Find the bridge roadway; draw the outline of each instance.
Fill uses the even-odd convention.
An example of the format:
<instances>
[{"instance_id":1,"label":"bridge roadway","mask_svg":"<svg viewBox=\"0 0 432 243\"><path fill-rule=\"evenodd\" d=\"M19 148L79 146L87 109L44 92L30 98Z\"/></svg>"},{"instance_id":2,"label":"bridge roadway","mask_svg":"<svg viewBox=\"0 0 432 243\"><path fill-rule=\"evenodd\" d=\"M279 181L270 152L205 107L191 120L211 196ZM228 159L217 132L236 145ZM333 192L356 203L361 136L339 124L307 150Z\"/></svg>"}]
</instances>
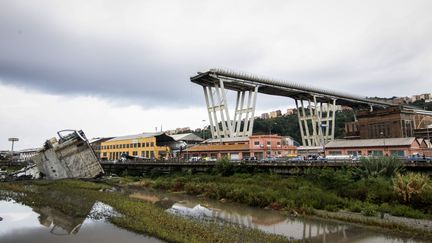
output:
<instances>
[{"instance_id":1,"label":"bridge roadway","mask_svg":"<svg viewBox=\"0 0 432 243\"><path fill-rule=\"evenodd\" d=\"M198 162L176 161L155 161L137 162L133 161L119 162L102 161L101 164L105 172L120 175L126 171L128 175L139 176L145 174L166 174L174 172L208 172L215 166L215 162ZM361 166L360 163L349 161L311 161L291 161L267 163L259 162L233 162L233 163L242 165L242 170L245 172L271 172L284 175L297 174L308 168L328 168L357 167ZM423 172L432 175L432 163L418 162L406 162L402 165L405 170Z\"/></svg>"}]
</instances>

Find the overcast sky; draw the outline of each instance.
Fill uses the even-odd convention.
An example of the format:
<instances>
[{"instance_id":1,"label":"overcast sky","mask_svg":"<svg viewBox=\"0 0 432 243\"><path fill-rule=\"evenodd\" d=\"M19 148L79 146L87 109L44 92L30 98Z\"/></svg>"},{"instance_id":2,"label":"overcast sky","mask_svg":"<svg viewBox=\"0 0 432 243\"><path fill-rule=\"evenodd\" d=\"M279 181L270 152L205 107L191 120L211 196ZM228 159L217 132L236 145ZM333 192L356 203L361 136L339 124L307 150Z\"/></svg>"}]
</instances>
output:
<instances>
[{"instance_id":1,"label":"overcast sky","mask_svg":"<svg viewBox=\"0 0 432 243\"><path fill-rule=\"evenodd\" d=\"M188 126L193 128L205 126L204 120L208 120L201 87L190 82L189 77L214 67L221 67L364 96L406 96L432 91L432 1L401 0L361 1L208 1L147 1L82 0L64 1L0 0L0 149L9 149L8 137L19 137L18 149L41 145L45 139L54 136L56 131L67 128L84 130L88 137L123 135L155 130L155 126L165 129ZM293 106L292 100L260 95L257 102L257 113Z\"/></svg>"}]
</instances>

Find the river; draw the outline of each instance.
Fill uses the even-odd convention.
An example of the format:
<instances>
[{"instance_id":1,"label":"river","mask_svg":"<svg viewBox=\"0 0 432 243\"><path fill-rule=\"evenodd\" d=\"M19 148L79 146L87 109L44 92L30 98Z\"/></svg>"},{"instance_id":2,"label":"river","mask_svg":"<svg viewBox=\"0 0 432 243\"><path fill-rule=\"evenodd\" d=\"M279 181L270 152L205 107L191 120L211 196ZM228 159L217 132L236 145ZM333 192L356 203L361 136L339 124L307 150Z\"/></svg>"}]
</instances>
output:
<instances>
[{"instance_id":1,"label":"river","mask_svg":"<svg viewBox=\"0 0 432 243\"><path fill-rule=\"evenodd\" d=\"M290 239L303 240L307 242L423 242L406 235L396 235L391 232L381 231L348 223L305 217L288 217L277 211L250 207L234 203L223 202L185 195L180 193L167 193L149 189L115 190L127 196L154 204L170 213L193 220L210 221L226 224L234 224L257 229L273 234L283 235ZM106 220L108 216L117 213L110 206L99 202L83 203L78 199L68 199L64 201L77 207L81 211L88 212L87 217L76 217L74 213L66 214L47 206L41 207L23 205L12 200L0 200L0 243L25 242L33 243L76 242L89 242L94 241L110 243L119 242L125 243L134 242L162 242L156 238L134 233L117 227Z\"/></svg>"}]
</instances>

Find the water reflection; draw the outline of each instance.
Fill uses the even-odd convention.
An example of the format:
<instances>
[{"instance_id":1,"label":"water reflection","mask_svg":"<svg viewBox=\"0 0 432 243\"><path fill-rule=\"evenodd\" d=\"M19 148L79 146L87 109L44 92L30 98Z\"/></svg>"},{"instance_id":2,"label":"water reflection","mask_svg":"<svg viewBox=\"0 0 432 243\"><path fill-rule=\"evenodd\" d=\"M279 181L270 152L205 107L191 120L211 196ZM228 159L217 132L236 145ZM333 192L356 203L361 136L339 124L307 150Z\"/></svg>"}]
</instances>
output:
<instances>
[{"instance_id":1,"label":"water reflection","mask_svg":"<svg viewBox=\"0 0 432 243\"><path fill-rule=\"evenodd\" d=\"M401 237L383 233L350 224L316 218L290 217L285 216L276 211L254 208L232 203L223 203L216 201L193 197L187 195L174 193L163 193L156 191L147 189L131 191L130 197L141 199L159 205L164 205L168 212L178 215L210 222L220 222L230 224L235 224L264 231L270 233L283 235L291 239L301 240L305 242L423 242L420 240L412 239L409 237Z\"/></svg>"},{"instance_id":2,"label":"water reflection","mask_svg":"<svg viewBox=\"0 0 432 243\"><path fill-rule=\"evenodd\" d=\"M46 201L36 203L39 205L30 207L16 202L12 200L0 200L0 216L2 219L0 222L0 243L19 242L44 243L65 242L90 242L95 240L107 243L122 242L122 243L137 242L162 242L155 238L136 234L119 228L109 223L106 219L108 216L117 214L110 206L99 202L83 200L81 197L72 197L69 195L61 195L51 192L46 195ZM51 206L54 202L57 204L61 204L64 210L60 211Z\"/></svg>"},{"instance_id":3,"label":"water reflection","mask_svg":"<svg viewBox=\"0 0 432 243\"><path fill-rule=\"evenodd\" d=\"M40 208L34 207L33 211L39 214L38 219L40 224L50 229L50 233L57 235L61 235L74 234L78 233L78 232L86 218L84 217L73 217L65 214L57 210L48 207L44 207Z\"/></svg>"}]
</instances>

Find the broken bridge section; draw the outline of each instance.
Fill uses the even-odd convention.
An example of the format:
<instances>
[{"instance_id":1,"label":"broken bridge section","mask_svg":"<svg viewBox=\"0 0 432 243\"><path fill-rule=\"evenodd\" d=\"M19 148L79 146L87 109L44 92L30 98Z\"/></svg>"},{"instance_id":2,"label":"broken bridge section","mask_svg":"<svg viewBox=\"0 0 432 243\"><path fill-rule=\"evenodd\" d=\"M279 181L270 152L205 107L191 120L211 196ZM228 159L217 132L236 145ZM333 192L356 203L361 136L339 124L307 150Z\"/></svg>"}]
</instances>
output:
<instances>
[{"instance_id":1,"label":"broken bridge section","mask_svg":"<svg viewBox=\"0 0 432 243\"><path fill-rule=\"evenodd\" d=\"M295 100L298 112L298 118L303 146L322 146L326 143L334 139L336 106L340 105L347 106L358 109L363 109L384 108L397 105L382 101L373 100L358 96L332 91L310 87L278 80L268 79L252 75L219 69L210 69L209 71L201 73L191 78L191 82L201 85L203 88L209 119L212 138L220 141L251 136L253 131L254 115L256 105L257 93L289 97ZM231 116L228 107L228 103L226 93L227 89L237 93L237 98L235 103L234 116Z\"/></svg>"},{"instance_id":2,"label":"broken bridge section","mask_svg":"<svg viewBox=\"0 0 432 243\"><path fill-rule=\"evenodd\" d=\"M65 130L58 132L60 139L53 138L46 141L43 150L32 158L40 172L47 179L81 178L93 178L103 173L104 172L94 152L82 131L68 130ZM72 132L65 136L60 135L64 132Z\"/></svg>"}]
</instances>

